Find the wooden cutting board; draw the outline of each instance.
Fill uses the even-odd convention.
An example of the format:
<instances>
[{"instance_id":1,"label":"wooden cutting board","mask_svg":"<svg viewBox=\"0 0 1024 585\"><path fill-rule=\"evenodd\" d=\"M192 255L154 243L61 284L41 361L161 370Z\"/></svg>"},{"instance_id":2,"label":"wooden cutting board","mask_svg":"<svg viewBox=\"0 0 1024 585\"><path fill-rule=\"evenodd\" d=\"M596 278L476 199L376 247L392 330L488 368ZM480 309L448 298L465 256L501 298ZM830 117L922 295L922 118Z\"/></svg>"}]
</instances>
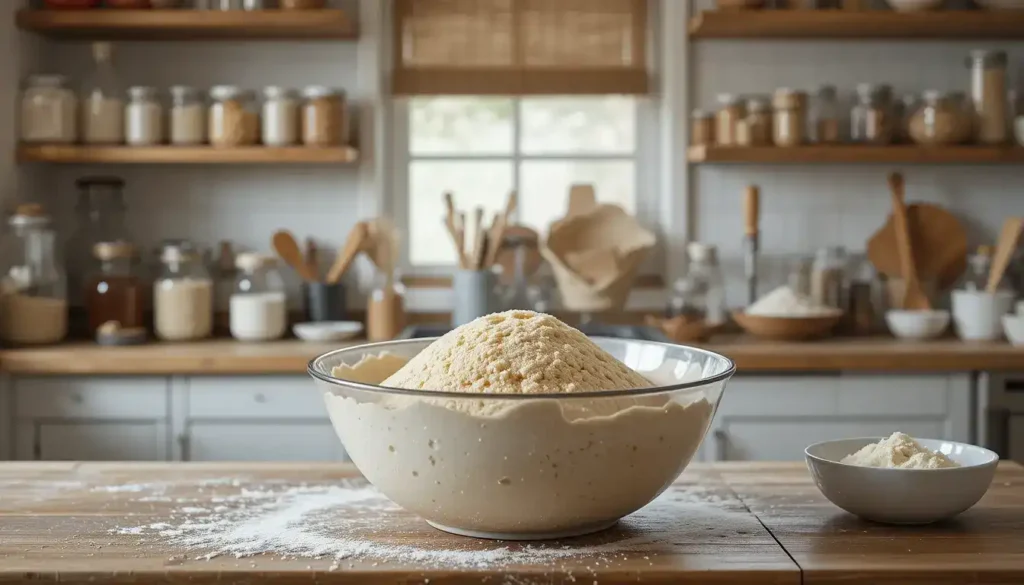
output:
<instances>
[{"instance_id":1,"label":"wooden cutting board","mask_svg":"<svg viewBox=\"0 0 1024 585\"><path fill-rule=\"evenodd\" d=\"M922 282L936 280L940 289L950 289L966 268L967 242L966 230L956 216L940 206L924 203L916 203L907 206L908 222L914 249L914 257L919 277ZM885 224L867 241L867 256L878 272L889 277L902 277L894 222L891 213Z\"/></svg>"}]
</instances>

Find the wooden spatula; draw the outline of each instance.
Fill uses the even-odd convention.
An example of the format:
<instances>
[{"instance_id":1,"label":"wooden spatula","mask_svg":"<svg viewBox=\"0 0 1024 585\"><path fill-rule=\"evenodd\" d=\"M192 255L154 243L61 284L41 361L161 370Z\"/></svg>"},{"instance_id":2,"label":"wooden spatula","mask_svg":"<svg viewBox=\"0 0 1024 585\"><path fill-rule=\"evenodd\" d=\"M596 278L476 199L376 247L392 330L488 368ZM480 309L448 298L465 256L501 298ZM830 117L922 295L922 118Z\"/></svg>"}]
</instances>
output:
<instances>
[{"instance_id":1,"label":"wooden spatula","mask_svg":"<svg viewBox=\"0 0 1024 585\"><path fill-rule=\"evenodd\" d=\"M892 197L894 222L896 227L897 244L905 287L901 308L913 310L927 310L932 309L930 303L923 291L918 277L909 230L906 208L904 202L904 184L902 176L896 172L889 176L889 183Z\"/></svg>"},{"instance_id":2,"label":"wooden spatula","mask_svg":"<svg viewBox=\"0 0 1024 585\"><path fill-rule=\"evenodd\" d=\"M996 292L1014 252L1024 226L1024 218L1015 217L1005 220L995 251L985 291L991 294Z\"/></svg>"},{"instance_id":3,"label":"wooden spatula","mask_svg":"<svg viewBox=\"0 0 1024 585\"><path fill-rule=\"evenodd\" d=\"M303 253L298 243L292 234L285 230L280 230L274 233L272 240L272 245L277 254L299 274L299 276L308 282L315 282L317 279L317 275L311 272L305 261Z\"/></svg>"},{"instance_id":4,"label":"wooden spatula","mask_svg":"<svg viewBox=\"0 0 1024 585\"><path fill-rule=\"evenodd\" d=\"M353 228L349 234L344 246L339 252L329 270L325 281L329 284L336 284L343 276L352 263L356 256L363 248L367 239L368 227L366 222L360 221Z\"/></svg>"}]
</instances>

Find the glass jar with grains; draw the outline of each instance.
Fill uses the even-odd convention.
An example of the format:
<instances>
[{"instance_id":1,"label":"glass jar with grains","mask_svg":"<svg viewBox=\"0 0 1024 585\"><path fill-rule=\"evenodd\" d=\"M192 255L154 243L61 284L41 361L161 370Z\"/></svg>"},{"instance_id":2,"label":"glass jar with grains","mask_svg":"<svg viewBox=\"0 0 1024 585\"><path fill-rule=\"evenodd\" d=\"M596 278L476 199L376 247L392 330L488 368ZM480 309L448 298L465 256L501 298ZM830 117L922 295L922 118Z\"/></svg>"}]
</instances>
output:
<instances>
[{"instance_id":1,"label":"glass jar with grains","mask_svg":"<svg viewBox=\"0 0 1024 585\"><path fill-rule=\"evenodd\" d=\"M197 89L192 87L179 85L170 87L171 100L169 140L172 145L199 145L206 142L206 113L201 92Z\"/></svg>"},{"instance_id":2,"label":"glass jar with grains","mask_svg":"<svg viewBox=\"0 0 1024 585\"><path fill-rule=\"evenodd\" d=\"M715 115L715 138L718 146L736 146L736 125L746 117L745 105L741 97L731 94L718 94L717 99L719 107Z\"/></svg>"},{"instance_id":3,"label":"glass jar with grains","mask_svg":"<svg viewBox=\"0 0 1024 585\"><path fill-rule=\"evenodd\" d=\"M262 144L269 146L288 146L296 144L299 139L299 102L296 93L292 90L282 87L270 86L263 89L264 98L261 123L262 131Z\"/></svg>"},{"instance_id":4,"label":"glass jar with grains","mask_svg":"<svg viewBox=\"0 0 1024 585\"><path fill-rule=\"evenodd\" d=\"M28 77L21 99L20 110L20 136L22 141L32 143L68 144L76 141L78 128L77 114L78 104L76 95L70 88L66 77L59 75L33 75Z\"/></svg>"},{"instance_id":5,"label":"glass jar with grains","mask_svg":"<svg viewBox=\"0 0 1024 585\"><path fill-rule=\"evenodd\" d=\"M961 111L947 93L935 90L928 90L923 93L923 104L911 115L909 130L910 137L915 143L923 145L946 145L956 143L961 124Z\"/></svg>"},{"instance_id":6,"label":"glass jar with grains","mask_svg":"<svg viewBox=\"0 0 1024 585\"><path fill-rule=\"evenodd\" d=\"M85 293L90 332L94 335L105 323L114 322L124 329L145 327L144 315L146 307L147 286L142 276L133 265L135 257L135 248L130 242L116 241L97 243L93 248L93 253L98 263L98 269L87 278Z\"/></svg>"},{"instance_id":7,"label":"glass jar with grains","mask_svg":"<svg viewBox=\"0 0 1024 585\"><path fill-rule=\"evenodd\" d=\"M321 86L308 86L302 91L304 100L301 113L302 125L302 143L307 146L333 146L343 144L347 138L347 122L346 99L344 92Z\"/></svg>"},{"instance_id":8,"label":"glass jar with grains","mask_svg":"<svg viewBox=\"0 0 1024 585\"><path fill-rule=\"evenodd\" d=\"M122 144L125 138L124 123L124 107L123 94L112 63L112 44L108 42L98 42L93 44L92 51L95 65L91 76L83 87L81 103L82 142L89 144Z\"/></svg>"},{"instance_id":9,"label":"glass jar with grains","mask_svg":"<svg viewBox=\"0 0 1024 585\"><path fill-rule=\"evenodd\" d=\"M256 144L259 133L259 117L252 92L246 91L234 86L216 86L210 89L211 102L208 114L208 134L210 145L217 147L236 147Z\"/></svg>"},{"instance_id":10,"label":"glass jar with grains","mask_svg":"<svg viewBox=\"0 0 1024 585\"><path fill-rule=\"evenodd\" d=\"M695 110L691 113L690 124L690 146L708 146L715 144L715 136L714 117L710 114L702 110Z\"/></svg>"},{"instance_id":11,"label":"glass jar with grains","mask_svg":"<svg viewBox=\"0 0 1024 585\"><path fill-rule=\"evenodd\" d=\"M857 85L857 102L851 110L851 138L853 142L882 145L891 143L893 126L884 98L884 89L878 85L865 83Z\"/></svg>"},{"instance_id":12,"label":"glass jar with grains","mask_svg":"<svg viewBox=\"0 0 1024 585\"><path fill-rule=\"evenodd\" d=\"M244 341L258 341L278 339L284 335L287 323L287 308L285 284L276 267L276 258L254 253L240 253L235 260L238 274L234 289L229 301L229 312L230 330L232 337Z\"/></svg>"},{"instance_id":13,"label":"glass jar with grains","mask_svg":"<svg viewBox=\"0 0 1024 585\"><path fill-rule=\"evenodd\" d=\"M735 137L738 146L769 146L772 142L772 116L770 100L765 97L756 96L746 99L746 117L737 123Z\"/></svg>"},{"instance_id":14,"label":"glass jar with grains","mask_svg":"<svg viewBox=\"0 0 1024 585\"><path fill-rule=\"evenodd\" d=\"M0 246L0 259L3 271L0 276L0 339L7 343L17 345L33 345L57 343L67 334L67 309L65 276L55 250L55 235L51 227L50 218L39 204L19 205L9 220L10 230Z\"/></svg>"},{"instance_id":15,"label":"glass jar with grains","mask_svg":"<svg viewBox=\"0 0 1024 585\"><path fill-rule=\"evenodd\" d=\"M977 143L984 144L1002 144L1008 140L1007 55L1004 51L975 50L970 53L969 64L971 75L971 98L975 113L974 136Z\"/></svg>"},{"instance_id":16,"label":"glass jar with grains","mask_svg":"<svg viewBox=\"0 0 1024 585\"><path fill-rule=\"evenodd\" d=\"M773 141L776 146L785 147L799 146L804 140L804 131L806 124L806 93L786 88L780 88L775 91L772 102L774 110L773 123Z\"/></svg>"},{"instance_id":17,"label":"glass jar with grains","mask_svg":"<svg viewBox=\"0 0 1024 585\"><path fill-rule=\"evenodd\" d=\"M841 116L836 87L831 85L823 85L816 89L810 115L810 141L819 144L835 144L841 142L841 125L840 120Z\"/></svg>"},{"instance_id":18,"label":"glass jar with grains","mask_svg":"<svg viewBox=\"0 0 1024 585\"><path fill-rule=\"evenodd\" d=\"M201 255L191 244L185 243L166 244L161 254L162 272L154 284L154 325L156 336L167 341L182 341L206 338L211 335L213 318L213 281L202 261Z\"/></svg>"},{"instance_id":19,"label":"glass jar with grains","mask_svg":"<svg viewBox=\"0 0 1024 585\"><path fill-rule=\"evenodd\" d=\"M125 124L126 144L140 146L160 144L164 141L164 117L163 108L156 88L144 86L134 86L128 89L129 102L125 109Z\"/></svg>"}]
</instances>

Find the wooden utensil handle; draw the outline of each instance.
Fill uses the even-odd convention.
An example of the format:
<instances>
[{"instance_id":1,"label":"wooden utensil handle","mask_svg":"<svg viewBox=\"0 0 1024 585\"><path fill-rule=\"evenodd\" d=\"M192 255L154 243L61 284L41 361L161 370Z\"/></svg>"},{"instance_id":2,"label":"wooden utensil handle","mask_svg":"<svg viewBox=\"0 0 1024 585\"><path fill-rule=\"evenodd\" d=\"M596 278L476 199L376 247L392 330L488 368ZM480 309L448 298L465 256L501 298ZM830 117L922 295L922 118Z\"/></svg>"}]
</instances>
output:
<instances>
[{"instance_id":1,"label":"wooden utensil handle","mask_svg":"<svg viewBox=\"0 0 1024 585\"><path fill-rule=\"evenodd\" d=\"M745 233L748 236L755 236L758 234L759 214L759 188L756 186L749 186L746 190L744 199Z\"/></svg>"}]
</instances>

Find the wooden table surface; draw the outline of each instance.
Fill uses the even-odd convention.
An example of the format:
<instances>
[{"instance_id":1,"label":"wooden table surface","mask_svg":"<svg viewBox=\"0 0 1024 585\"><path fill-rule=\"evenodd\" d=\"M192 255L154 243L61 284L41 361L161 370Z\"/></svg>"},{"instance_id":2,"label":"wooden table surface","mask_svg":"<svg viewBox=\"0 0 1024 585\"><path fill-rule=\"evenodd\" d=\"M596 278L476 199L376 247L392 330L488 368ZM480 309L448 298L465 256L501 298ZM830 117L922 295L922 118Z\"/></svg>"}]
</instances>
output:
<instances>
[{"instance_id":1,"label":"wooden table surface","mask_svg":"<svg viewBox=\"0 0 1024 585\"><path fill-rule=\"evenodd\" d=\"M303 374L309 360L327 351L360 342L314 343L290 340L261 343L245 343L228 340L212 340L188 343L157 343L132 347L105 347L83 342L48 347L0 350L0 370L18 375L99 375L122 374L146 375L197 374ZM799 343L766 342L743 337L719 336L701 346L728 356L736 362L741 373L794 373L824 371L907 372L1024 371L1024 349L1004 343L966 343L951 339L926 342L908 342L885 338L845 338Z\"/></svg>"},{"instance_id":2,"label":"wooden table surface","mask_svg":"<svg viewBox=\"0 0 1024 585\"><path fill-rule=\"evenodd\" d=\"M235 581L285 583L406 583L455 584L488 582L521 585L537 583L806 583L881 584L1024 583L1024 467L1003 463L986 498L958 519L929 527L886 527L861 521L828 504L815 490L802 463L692 465L660 499L601 534L551 543L527 545L461 538L434 530L415 517L396 508L353 507L344 497L314 517L285 513L273 517L279 523L286 517L306 531L378 545L389 544L391 549L363 547L342 560L263 555L239 558L226 554L205 559L217 549L176 544L159 530L203 523L204 514L219 509L226 518L245 505L275 512L293 489L325 490L357 475L350 466L315 464L195 464L0 463L0 582L33 580L103 583L206 583ZM217 530L236 530L244 540L247 530L229 522ZM248 505L232 499L236 494L250 498ZM383 554L379 550L399 550L402 554Z\"/></svg>"}]
</instances>

